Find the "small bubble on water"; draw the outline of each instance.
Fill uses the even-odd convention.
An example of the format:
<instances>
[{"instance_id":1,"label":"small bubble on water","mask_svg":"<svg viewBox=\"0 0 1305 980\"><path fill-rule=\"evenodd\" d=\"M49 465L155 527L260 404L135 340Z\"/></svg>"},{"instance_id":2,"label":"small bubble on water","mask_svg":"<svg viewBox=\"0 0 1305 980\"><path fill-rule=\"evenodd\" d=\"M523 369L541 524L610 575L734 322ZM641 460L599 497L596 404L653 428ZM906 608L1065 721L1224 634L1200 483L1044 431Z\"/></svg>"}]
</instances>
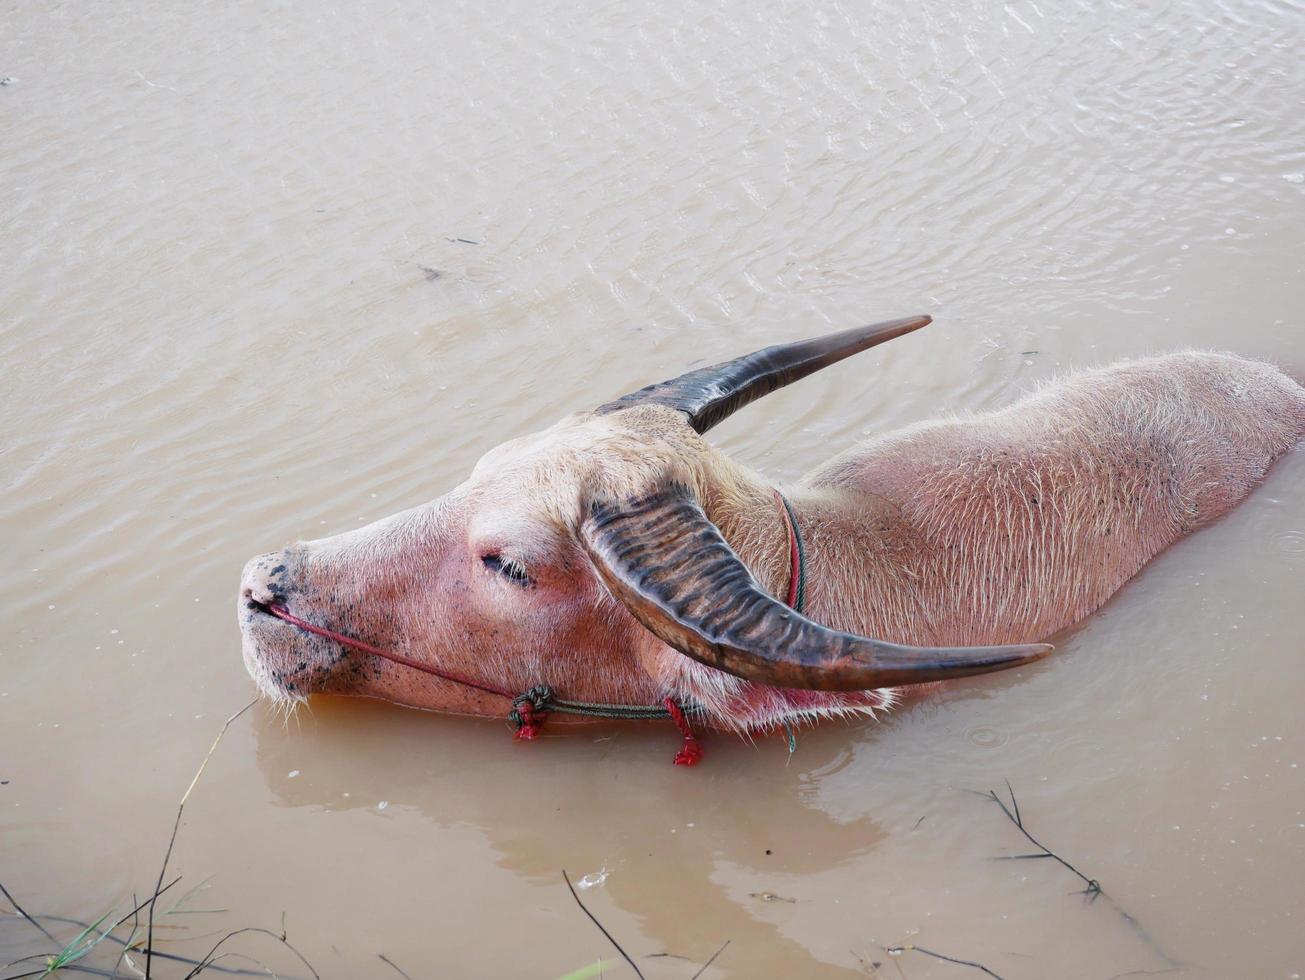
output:
<instances>
[{"instance_id":1,"label":"small bubble on water","mask_svg":"<svg viewBox=\"0 0 1305 980\"><path fill-rule=\"evenodd\" d=\"M389 806L389 802L387 800L383 800L378 802L378 810L385 810Z\"/></svg>"},{"instance_id":2,"label":"small bubble on water","mask_svg":"<svg viewBox=\"0 0 1305 980\"><path fill-rule=\"evenodd\" d=\"M298 777L301 771L297 769L288 772L287 776L292 779Z\"/></svg>"},{"instance_id":3,"label":"small bubble on water","mask_svg":"<svg viewBox=\"0 0 1305 980\"><path fill-rule=\"evenodd\" d=\"M1305 173L1298 173L1294 172L1282 175L1284 180L1290 183L1297 184L1305 183Z\"/></svg>"}]
</instances>

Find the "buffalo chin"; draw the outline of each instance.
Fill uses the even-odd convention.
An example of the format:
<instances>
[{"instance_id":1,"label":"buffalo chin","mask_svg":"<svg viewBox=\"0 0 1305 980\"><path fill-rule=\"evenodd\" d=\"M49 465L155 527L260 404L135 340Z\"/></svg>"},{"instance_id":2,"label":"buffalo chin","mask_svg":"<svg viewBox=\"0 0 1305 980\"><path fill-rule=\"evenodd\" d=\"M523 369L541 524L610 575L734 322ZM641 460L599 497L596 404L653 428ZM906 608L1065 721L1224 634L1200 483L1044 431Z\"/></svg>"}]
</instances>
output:
<instances>
[{"instance_id":1,"label":"buffalo chin","mask_svg":"<svg viewBox=\"0 0 1305 980\"><path fill-rule=\"evenodd\" d=\"M331 660L314 640L257 608L242 596L238 609L242 639L242 654L246 670L264 696L278 703L302 702L311 694L322 690L331 672Z\"/></svg>"}]
</instances>

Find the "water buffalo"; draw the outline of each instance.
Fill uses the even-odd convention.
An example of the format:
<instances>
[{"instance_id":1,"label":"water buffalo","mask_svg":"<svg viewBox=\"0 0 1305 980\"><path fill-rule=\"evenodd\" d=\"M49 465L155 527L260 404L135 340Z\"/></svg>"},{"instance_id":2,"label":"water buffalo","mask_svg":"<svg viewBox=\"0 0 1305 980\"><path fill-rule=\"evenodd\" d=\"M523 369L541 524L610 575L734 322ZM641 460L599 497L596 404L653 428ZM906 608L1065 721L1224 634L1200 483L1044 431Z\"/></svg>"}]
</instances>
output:
<instances>
[{"instance_id":1,"label":"water buffalo","mask_svg":"<svg viewBox=\"0 0 1305 980\"><path fill-rule=\"evenodd\" d=\"M244 569L238 604L245 665L264 693L285 703L318 692L369 696L443 712L503 716L515 692L518 722L570 703L646 709L690 710L708 727L748 730L891 706L902 687L1027 664L1052 650L1040 642L1095 610L1162 549L1244 499L1273 461L1305 436L1305 389L1272 365L1218 353L1182 352L1072 374L991 413L917 425L858 444L782 491L712 447L702 434L743 405L854 353L925 326L929 317L914 317L767 349L656 384L489 450L464 482L440 498L362 528L255 558Z\"/></svg>"}]
</instances>

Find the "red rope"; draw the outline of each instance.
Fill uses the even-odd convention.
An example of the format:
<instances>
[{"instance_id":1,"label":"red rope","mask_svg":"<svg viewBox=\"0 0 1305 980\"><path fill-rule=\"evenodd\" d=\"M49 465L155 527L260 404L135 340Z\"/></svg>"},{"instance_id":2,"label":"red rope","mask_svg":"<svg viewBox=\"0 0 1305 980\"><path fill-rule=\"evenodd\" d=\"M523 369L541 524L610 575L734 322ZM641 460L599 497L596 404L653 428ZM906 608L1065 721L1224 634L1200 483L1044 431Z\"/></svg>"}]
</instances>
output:
<instances>
[{"instance_id":1,"label":"red rope","mask_svg":"<svg viewBox=\"0 0 1305 980\"><path fill-rule=\"evenodd\" d=\"M382 649L329 629L318 626L293 615L283 606L276 604L259 604L269 613L308 632L334 641L344 646L459 684L512 700L516 697L509 691L486 683L478 682L457 674L441 670Z\"/></svg>"},{"instance_id":2,"label":"red rope","mask_svg":"<svg viewBox=\"0 0 1305 980\"><path fill-rule=\"evenodd\" d=\"M668 697L663 702L670 714L671 718L683 737L682 747L673 759L673 764L691 767L697 765L701 760L703 754L701 744L683 712L673 699Z\"/></svg>"},{"instance_id":3,"label":"red rope","mask_svg":"<svg viewBox=\"0 0 1305 980\"><path fill-rule=\"evenodd\" d=\"M521 720L513 737L518 740L534 740L539 734L543 719L536 719L532 705L529 700L523 700L517 705L516 710Z\"/></svg>"}]
</instances>

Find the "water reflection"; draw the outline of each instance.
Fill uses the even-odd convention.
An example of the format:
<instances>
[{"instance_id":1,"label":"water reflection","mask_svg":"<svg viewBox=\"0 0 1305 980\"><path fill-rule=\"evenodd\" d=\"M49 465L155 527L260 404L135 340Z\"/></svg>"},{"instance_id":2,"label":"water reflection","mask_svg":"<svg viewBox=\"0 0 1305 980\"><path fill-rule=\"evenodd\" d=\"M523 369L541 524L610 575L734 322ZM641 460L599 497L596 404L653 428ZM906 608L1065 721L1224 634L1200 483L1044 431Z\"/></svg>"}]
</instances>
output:
<instances>
[{"instance_id":1,"label":"water reflection","mask_svg":"<svg viewBox=\"0 0 1305 980\"><path fill-rule=\"evenodd\" d=\"M262 711L254 724L259 769L277 806L335 811L369 810L379 815L396 808L421 814L434 847L441 829L471 826L482 834L494 862L557 896L560 869L567 868L574 877L607 867L604 895L637 915L645 936L670 942L686 934L686 923L709 907L712 932L746 942L766 932L767 957L797 972L810 963L810 951L776 933L763 917L768 905L790 899L785 884L837 868L873 853L886 837L871 818L835 819L822 812L812 785L849 764L848 739L874 739L873 728L804 733L792 762L783 738L771 738L754 746L723 735L707 735L708 758L693 771L670 765L679 738L669 725L609 725L547 737L534 743L514 743L505 724L444 717L351 699L317 698L297 729Z\"/></svg>"}]
</instances>

